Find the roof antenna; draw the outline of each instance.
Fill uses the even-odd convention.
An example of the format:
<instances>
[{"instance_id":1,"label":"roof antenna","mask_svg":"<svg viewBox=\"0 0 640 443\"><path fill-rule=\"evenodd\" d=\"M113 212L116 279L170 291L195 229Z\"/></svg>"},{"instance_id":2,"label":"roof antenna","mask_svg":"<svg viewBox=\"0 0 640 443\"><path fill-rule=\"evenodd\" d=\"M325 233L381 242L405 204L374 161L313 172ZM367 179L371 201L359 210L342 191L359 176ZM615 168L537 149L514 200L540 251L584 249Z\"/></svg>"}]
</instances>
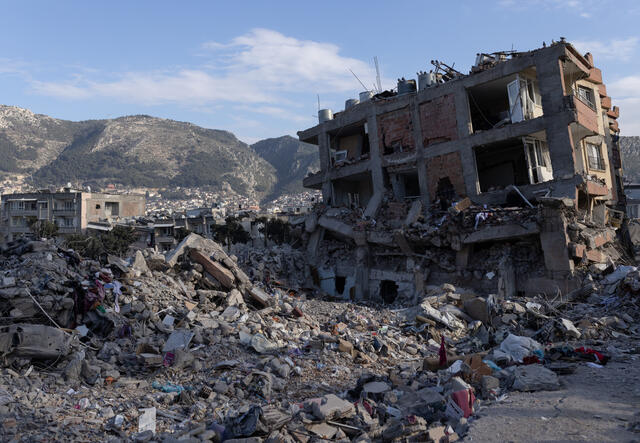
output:
<instances>
[{"instance_id":1,"label":"roof antenna","mask_svg":"<svg viewBox=\"0 0 640 443\"><path fill-rule=\"evenodd\" d=\"M317 95L317 99L318 111L320 111L320 98L318 93Z\"/></svg>"},{"instance_id":2,"label":"roof antenna","mask_svg":"<svg viewBox=\"0 0 640 443\"><path fill-rule=\"evenodd\" d=\"M380 73L379 65L377 56L374 56L374 62L376 70L376 75L377 91L378 93L382 92L381 84Z\"/></svg>"},{"instance_id":3,"label":"roof antenna","mask_svg":"<svg viewBox=\"0 0 640 443\"><path fill-rule=\"evenodd\" d=\"M368 90L366 86L364 84L353 71L349 68L348 69L353 75L362 86L366 92Z\"/></svg>"}]
</instances>

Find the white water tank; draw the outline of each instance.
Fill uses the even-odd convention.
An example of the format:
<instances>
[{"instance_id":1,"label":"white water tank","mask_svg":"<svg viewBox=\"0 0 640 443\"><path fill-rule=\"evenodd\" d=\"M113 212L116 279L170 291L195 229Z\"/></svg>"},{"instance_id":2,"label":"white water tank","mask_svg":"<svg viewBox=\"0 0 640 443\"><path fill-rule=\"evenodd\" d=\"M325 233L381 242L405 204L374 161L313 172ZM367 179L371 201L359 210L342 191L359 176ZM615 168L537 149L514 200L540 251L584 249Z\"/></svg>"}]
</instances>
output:
<instances>
[{"instance_id":1,"label":"white water tank","mask_svg":"<svg viewBox=\"0 0 640 443\"><path fill-rule=\"evenodd\" d=\"M354 106L360 103L358 99L349 99L345 101L345 110L349 109Z\"/></svg>"},{"instance_id":2,"label":"white water tank","mask_svg":"<svg viewBox=\"0 0 640 443\"><path fill-rule=\"evenodd\" d=\"M360 92L359 97L361 103L368 101L373 97L374 93L371 91L363 91L365 92Z\"/></svg>"},{"instance_id":3,"label":"white water tank","mask_svg":"<svg viewBox=\"0 0 640 443\"><path fill-rule=\"evenodd\" d=\"M418 74L418 78L419 90L421 90L426 89L426 88L436 84L436 77L435 73L431 72L419 72Z\"/></svg>"},{"instance_id":4,"label":"white water tank","mask_svg":"<svg viewBox=\"0 0 640 443\"><path fill-rule=\"evenodd\" d=\"M319 123L323 123L325 122L333 119L333 114L331 109L322 109L318 111L318 113Z\"/></svg>"}]
</instances>

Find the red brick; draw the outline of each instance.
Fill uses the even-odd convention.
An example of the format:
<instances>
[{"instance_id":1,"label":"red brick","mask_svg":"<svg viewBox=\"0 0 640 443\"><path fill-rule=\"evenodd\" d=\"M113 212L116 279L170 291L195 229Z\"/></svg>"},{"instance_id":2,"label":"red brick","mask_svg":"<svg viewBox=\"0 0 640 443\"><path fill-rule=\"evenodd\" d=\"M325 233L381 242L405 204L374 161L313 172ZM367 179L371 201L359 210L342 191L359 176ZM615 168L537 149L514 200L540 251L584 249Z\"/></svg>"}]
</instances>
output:
<instances>
[{"instance_id":1,"label":"red brick","mask_svg":"<svg viewBox=\"0 0 640 443\"><path fill-rule=\"evenodd\" d=\"M466 196L466 191L460 154L459 152L453 152L451 153L434 157L427 160L427 169L429 192L432 199L435 199L438 183L441 178L448 177L452 184L458 196L462 197Z\"/></svg>"},{"instance_id":2,"label":"red brick","mask_svg":"<svg viewBox=\"0 0 640 443\"><path fill-rule=\"evenodd\" d=\"M415 145L413 137L413 125L409 108L408 107L378 116L378 134L380 142L380 149L384 155L385 147L390 151L394 145L400 145L403 151L410 151L415 149Z\"/></svg>"},{"instance_id":3,"label":"red brick","mask_svg":"<svg viewBox=\"0 0 640 443\"><path fill-rule=\"evenodd\" d=\"M589 250L585 252L587 259L592 262L598 263L602 263L606 262L606 260L607 256L605 254L598 250Z\"/></svg>"},{"instance_id":4,"label":"red brick","mask_svg":"<svg viewBox=\"0 0 640 443\"><path fill-rule=\"evenodd\" d=\"M455 103L453 94L448 94L420 104L419 110L423 142L425 147L431 144L439 143L457 139L457 121L455 111Z\"/></svg>"}]
</instances>

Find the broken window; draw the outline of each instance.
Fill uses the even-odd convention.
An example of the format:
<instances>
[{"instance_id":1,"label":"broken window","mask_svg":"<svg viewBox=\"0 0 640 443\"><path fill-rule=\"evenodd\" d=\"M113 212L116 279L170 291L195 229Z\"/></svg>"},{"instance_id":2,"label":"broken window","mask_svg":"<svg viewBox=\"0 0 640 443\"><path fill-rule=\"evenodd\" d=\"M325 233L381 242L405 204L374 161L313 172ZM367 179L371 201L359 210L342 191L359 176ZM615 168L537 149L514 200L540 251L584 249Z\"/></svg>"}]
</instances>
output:
<instances>
[{"instance_id":1,"label":"broken window","mask_svg":"<svg viewBox=\"0 0 640 443\"><path fill-rule=\"evenodd\" d=\"M398 294L398 285L394 281L390 280L382 280L380 284L380 295L382 299L385 304L389 304L393 303L396 299Z\"/></svg>"},{"instance_id":2,"label":"broken window","mask_svg":"<svg viewBox=\"0 0 640 443\"><path fill-rule=\"evenodd\" d=\"M342 128L336 133L330 135L330 151L332 164L335 165L358 161L364 156L368 156L370 149L368 133L368 127L366 122L349 127Z\"/></svg>"},{"instance_id":3,"label":"broken window","mask_svg":"<svg viewBox=\"0 0 640 443\"><path fill-rule=\"evenodd\" d=\"M540 92L534 67L519 73L473 87L467 90L469 101L472 126L474 132L500 127L506 124L518 122L539 117L543 115Z\"/></svg>"},{"instance_id":4,"label":"broken window","mask_svg":"<svg viewBox=\"0 0 640 443\"><path fill-rule=\"evenodd\" d=\"M335 206L343 206L351 208L364 208L368 204L369 200L373 194L373 187L370 174L369 172L351 176L347 178L332 181L334 202Z\"/></svg>"},{"instance_id":5,"label":"broken window","mask_svg":"<svg viewBox=\"0 0 640 443\"><path fill-rule=\"evenodd\" d=\"M402 175L404 187L405 194L405 198L415 198L420 197L420 190L418 174L416 172L411 174L404 174Z\"/></svg>"},{"instance_id":6,"label":"broken window","mask_svg":"<svg viewBox=\"0 0 640 443\"><path fill-rule=\"evenodd\" d=\"M541 183L553 179L553 174L548 147L545 141L536 137L524 137L511 139L475 148L476 164L481 192L503 189L510 185L521 185Z\"/></svg>"},{"instance_id":7,"label":"broken window","mask_svg":"<svg viewBox=\"0 0 640 443\"><path fill-rule=\"evenodd\" d=\"M118 216L119 214L119 203L117 202L105 202L105 212L107 216Z\"/></svg>"},{"instance_id":8,"label":"broken window","mask_svg":"<svg viewBox=\"0 0 640 443\"><path fill-rule=\"evenodd\" d=\"M586 146L589 168L597 170L605 170L604 160L602 154L601 146L596 144L586 142Z\"/></svg>"},{"instance_id":9,"label":"broken window","mask_svg":"<svg viewBox=\"0 0 640 443\"><path fill-rule=\"evenodd\" d=\"M551 180L553 179L549 151L546 143L537 139L529 137L525 137L523 140L524 142L529 174L530 184L539 183Z\"/></svg>"}]
</instances>

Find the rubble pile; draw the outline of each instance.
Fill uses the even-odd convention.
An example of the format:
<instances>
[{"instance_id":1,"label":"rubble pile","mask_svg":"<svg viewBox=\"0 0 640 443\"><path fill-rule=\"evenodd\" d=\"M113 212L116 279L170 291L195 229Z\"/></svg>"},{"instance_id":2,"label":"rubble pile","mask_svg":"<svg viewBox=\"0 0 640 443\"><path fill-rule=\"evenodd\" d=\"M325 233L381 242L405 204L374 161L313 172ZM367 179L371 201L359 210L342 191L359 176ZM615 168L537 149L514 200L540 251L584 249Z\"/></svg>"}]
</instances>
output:
<instances>
[{"instance_id":1,"label":"rubble pile","mask_svg":"<svg viewBox=\"0 0 640 443\"><path fill-rule=\"evenodd\" d=\"M240 266L245 269L252 281L264 282L268 283L273 276L281 279L288 284L295 287L304 287L307 278L306 274L306 256L301 250L293 248L290 244L274 245L263 248L255 248L246 244L239 243L234 246L234 251Z\"/></svg>"},{"instance_id":2,"label":"rubble pile","mask_svg":"<svg viewBox=\"0 0 640 443\"><path fill-rule=\"evenodd\" d=\"M622 338L638 333L640 273L636 268L623 266L594 275L584 286L558 301L539 297L505 300L449 285L427 287L426 296L412 307L340 303L311 297L302 289L277 286L278 250L269 251L263 268L256 253L241 261L259 270L274 272L272 282L252 280L220 245L192 233L166 256L151 250L139 251L127 260L108 255L95 262L48 241L17 241L2 250L0 280L3 313L0 331L0 430L5 440L80 440L282 442L343 441L455 441L464 435L480 403L497 401L509 390L559 389L562 377L578 362L601 365L621 350L598 348L604 337ZM627 307L626 314L616 313L622 303Z\"/></svg>"}]
</instances>

